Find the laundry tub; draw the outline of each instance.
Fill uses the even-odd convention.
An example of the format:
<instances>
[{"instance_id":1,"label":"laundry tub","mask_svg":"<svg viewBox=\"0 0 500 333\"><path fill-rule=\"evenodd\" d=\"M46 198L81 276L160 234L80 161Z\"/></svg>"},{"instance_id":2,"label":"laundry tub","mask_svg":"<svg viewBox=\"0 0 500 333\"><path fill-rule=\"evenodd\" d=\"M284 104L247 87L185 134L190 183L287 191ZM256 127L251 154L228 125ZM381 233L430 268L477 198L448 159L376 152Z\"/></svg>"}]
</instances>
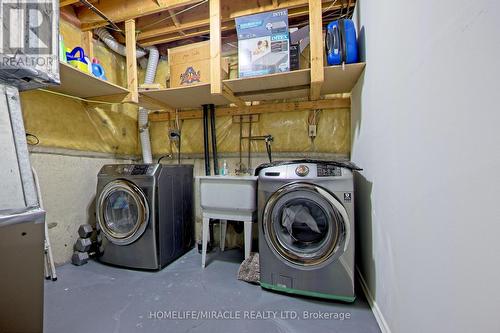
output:
<instances>
[{"instance_id":1,"label":"laundry tub","mask_svg":"<svg viewBox=\"0 0 500 333\"><path fill-rule=\"evenodd\" d=\"M248 213L256 211L256 202L257 176L199 176L200 186L200 204L204 212L209 211L238 211Z\"/></svg>"},{"instance_id":2,"label":"laundry tub","mask_svg":"<svg viewBox=\"0 0 500 333\"><path fill-rule=\"evenodd\" d=\"M227 220L240 221L244 222L245 258L250 257L251 248L252 224L255 220L256 213L257 183L258 176L199 176L200 186L200 202L202 210L203 221L202 230L202 267L205 267L206 260L207 244L209 237L209 227L210 219L220 219L220 243L221 251L224 251Z\"/></svg>"}]
</instances>

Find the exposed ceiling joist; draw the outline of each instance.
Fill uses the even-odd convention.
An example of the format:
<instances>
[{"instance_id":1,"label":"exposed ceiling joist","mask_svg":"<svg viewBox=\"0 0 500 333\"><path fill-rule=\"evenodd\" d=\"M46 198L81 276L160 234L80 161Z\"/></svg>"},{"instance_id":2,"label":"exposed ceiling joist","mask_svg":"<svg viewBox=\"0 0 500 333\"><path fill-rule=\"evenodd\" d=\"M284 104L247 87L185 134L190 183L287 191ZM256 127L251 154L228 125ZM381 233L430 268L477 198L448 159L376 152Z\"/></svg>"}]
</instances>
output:
<instances>
[{"instance_id":1,"label":"exposed ceiling joist","mask_svg":"<svg viewBox=\"0 0 500 333\"><path fill-rule=\"evenodd\" d=\"M154 22L147 17L138 20L138 29L140 31L137 37L138 42L145 46L171 42L182 39L208 34L209 21L208 16L205 18L196 11L182 14L177 16L177 25L162 26L154 27L143 31L140 25L146 28ZM304 17L308 16L308 5L289 9L289 18ZM222 30L227 31L235 28L234 20L228 12L223 19ZM323 2L323 7L332 11L340 9L342 5L330 0ZM158 15L163 17L158 20L165 20L162 14ZM201 6L199 10L204 11ZM121 41L120 36L116 37ZM184 33L184 36L178 35Z\"/></svg>"},{"instance_id":2,"label":"exposed ceiling joist","mask_svg":"<svg viewBox=\"0 0 500 333\"><path fill-rule=\"evenodd\" d=\"M141 19L139 21L149 20L153 22L156 20L163 20L171 15L167 12L169 10L199 3L203 0L156 0L127 0L123 1L115 0L105 0L94 5L116 23L122 22L131 18ZM240 16L264 12L267 11L286 8L291 9L299 7L307 6L308 0L291 0L278 2L270 0L249 1L235 0L233 1L223 1L221 5L221 15L223 19L233 19ZM106 22L86 8L81 7L77 11L77 15L82 24L82 30L88 30L107 25ZM205 19L208 19L208 7L205 3L197 8L205 15ZM137 22L137 27L140 31L143 22ZM326 0L322 0L323 3L332 1ZM340 7L342 2L339 2L338 7ZM191 11L185 14L191 14ZM152 16L147 18L144 16Z\"/></svg>"},{"instance_id":3,"label":"exposed ceiling joist","mask_svg":"<svg viewBox=\"0 0 500 333\"><path fill-rule=\"evenodd\" d=\"M122 22L131 19L153 14L171 9L194 4L199 2L202 0L156 0L109 0L95 4L95 7L104 13L115 23ZM87 8L82 7L77 10L77 15L82 23L82 30L88 30L107 25L107 22Z\"/></svg>"},{"instance_id":4,"label":"exposed ceiling joist","mask_svg":"<svg viewBox=\"0 0 500 333\"><path fill-rule=\"evenodd\" d=\"M144 31L139 33L138 38L138 42L142 45L146 46L173 42L179 40L205 35L209 33L208 27L209 23L209 19L200 19L202 20L191 21L175 26L162 27ZM309 13L307 6L290 9L288 16L290 19L303 17L307 17ZM235 22L233 18L227 17L222 19L222 31L229 31L235 29ZM341 5L339 4L334 4L328 11L332 11L340 9ZM335 2L333 1L328 1L324 6L325 8ZM185 35L178 35L183 32Z\"/></svg>"},{"instance_id":5,"label":"exposed ceiling joist","mask_svg":"<svg viewBox=\"0 0 500 333\"><path fill-rule=\"evenodd\" d=\"M78 0L60 0L59 5L59 7L63 7L78 3L80 1Z\"/></svg>"}]
</instances>

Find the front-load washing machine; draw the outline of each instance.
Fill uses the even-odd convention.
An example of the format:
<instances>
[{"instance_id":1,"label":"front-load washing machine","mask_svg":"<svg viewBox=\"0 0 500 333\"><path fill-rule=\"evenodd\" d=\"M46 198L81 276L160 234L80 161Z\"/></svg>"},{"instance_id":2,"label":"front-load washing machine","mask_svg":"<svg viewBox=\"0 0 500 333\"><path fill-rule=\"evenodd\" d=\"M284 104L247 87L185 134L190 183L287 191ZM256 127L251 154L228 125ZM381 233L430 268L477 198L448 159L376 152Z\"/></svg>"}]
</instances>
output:
<instances>
[{"instance_id":1,"label":"front-load washing machine","mask_svg":"<svg viewBox=\"0 0 500 333\"><path fill-rule=\"evenodd\" d=\"M353 302L355 298L354 281L354 214L353 169L358 169L354 164L347 162L302 160L296 161L277 162L261 165L256 171L258 177L258 208L260 273L261 287L294 294Z\"/></svg>"},{"instance_id":2,"label":"front-load washing machine","mask_svg":"<svg viewBox=\"0 0 500 333\"><path fill-rule=\"evenodd\" d=\"M96 198L96 215L98 232L102 233L103 243L101 247L102 252L98 257L101 262L131 268L156 270L160 269L185 253L194 246L193 185L193 165L131 164L120 164L118 165L106 165L99 171Z\"/></svg>"}]
</instances>

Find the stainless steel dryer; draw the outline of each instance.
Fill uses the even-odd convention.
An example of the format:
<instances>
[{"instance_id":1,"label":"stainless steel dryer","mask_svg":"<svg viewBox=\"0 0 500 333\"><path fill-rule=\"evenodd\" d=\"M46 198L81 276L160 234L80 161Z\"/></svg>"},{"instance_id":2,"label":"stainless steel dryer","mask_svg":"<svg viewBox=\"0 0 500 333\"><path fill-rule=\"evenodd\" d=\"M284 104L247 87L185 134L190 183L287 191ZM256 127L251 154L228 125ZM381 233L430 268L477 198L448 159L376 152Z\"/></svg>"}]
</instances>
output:
<instances>
[{"instance_id":1,"label":"stainless steel dryer","mask_svg":"<svg viewBox=\"0 0 500 333\"><path fill-rule=\"evenodd\" d=\"M258 175L258 209L260 273L261 287L289 293L351 302L355 301L354 280L354 202L352 169L358 169L352 163L303 160L301 161L277 162L260 166L256 171Z\"/></svg>"},{"instance_id":2,"label":"stainless steel dryer","mask_svg":"<svg viewBox=\"0 0 500 333\"><path fill-rule=\"evenodd\" d=\"M101 262L132 268L145 269L160 269L188 251L194 244L193 189L193 165L129 164L121 165L105 165L98 174L96 205L97 228L103 235L103 251L98 257Z\"/></svg>"}]
</instances>

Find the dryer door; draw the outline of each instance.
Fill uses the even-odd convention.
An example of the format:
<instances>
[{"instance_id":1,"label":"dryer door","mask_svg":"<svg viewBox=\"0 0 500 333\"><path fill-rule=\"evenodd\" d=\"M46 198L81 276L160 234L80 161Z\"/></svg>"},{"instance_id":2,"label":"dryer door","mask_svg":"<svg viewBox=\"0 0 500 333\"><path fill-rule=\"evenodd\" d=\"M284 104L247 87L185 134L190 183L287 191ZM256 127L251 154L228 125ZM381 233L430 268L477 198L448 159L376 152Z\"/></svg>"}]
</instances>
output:
<instances>
[{"instance_id":1,"label":"dryer door","mask_svg":"<svg viewBox=\"0 0 500 333\"><path fill-rule=\"evenodd\" d=\"M344 207L336 197L324 188L313 184L297 182L283 186L269 198L264 209L262 226L266 241L272 250L287 262L298 266L316 268L339 258L347 248L350 237L350 232L348 216Z\"/></svg>"},{"instance_id":2,"label":"dryer door","mask_svg":"<svg viewBox=\"0 0 500 333\"><path fill-rule=\"evenodd\" d=\"M96 206L97 214L97 220L100 228L110 242L120 245L125 245L130 244L137 240L145 231L149 218L149 206L145 196L142 190L132 183L125 180L116 180L109 183L104 187L97 200Z\"/></svg>"}]
</instances>

